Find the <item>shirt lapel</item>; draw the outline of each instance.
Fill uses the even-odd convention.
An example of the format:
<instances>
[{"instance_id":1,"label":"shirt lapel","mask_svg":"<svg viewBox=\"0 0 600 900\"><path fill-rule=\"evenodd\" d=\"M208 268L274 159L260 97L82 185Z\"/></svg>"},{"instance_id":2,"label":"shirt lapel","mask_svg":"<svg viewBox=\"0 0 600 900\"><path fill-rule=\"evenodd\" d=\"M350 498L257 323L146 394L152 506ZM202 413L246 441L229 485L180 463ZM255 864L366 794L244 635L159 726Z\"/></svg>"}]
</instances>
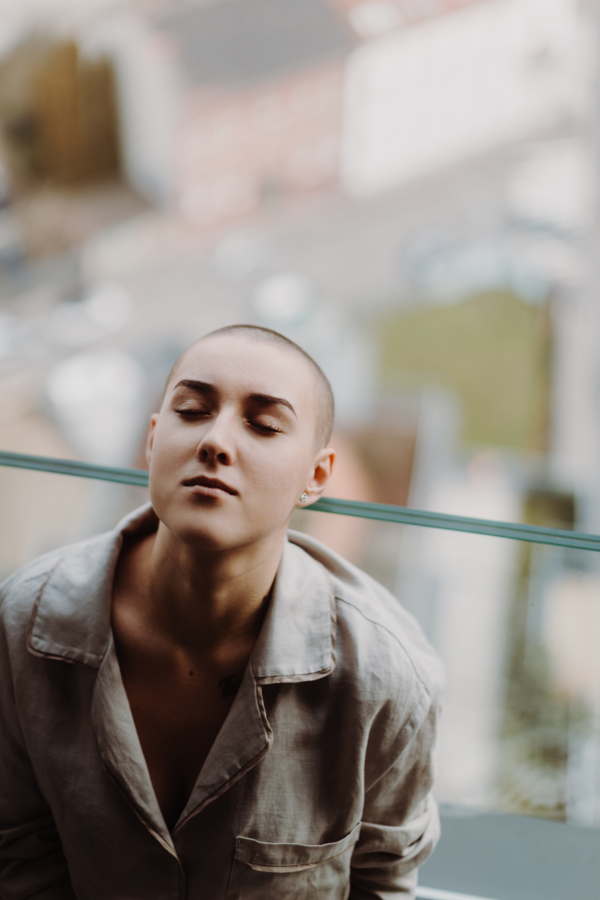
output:
<instances>
[{"instance_id":1,"label":"shirt lapel","mask_svg":"<svg viewBox=\"0 0 600 900\"><path fill-rule=\"evenodd\" d=\"M198 813L227 790L257 764L268 751L272 741L272 731L266 715L261 687L256 683L249 664L236 697L227 717L215 740L203 765L189 799L174 829L174 837L187 820Z\"/></svg>"},{"instance_id":2,"label":"shirt lapel","mask_svg":"<svg viewBox=\"0 0 600 900\"><path fill-rule=\"evenodd\" d=\"M65 549L40 591L35 603L28 628L27 647L32 654L70 662L80 662L97 670L90 714L101 757L108 773L124 794L138 816L169 852L175 853L172 839L162 816L152 785L122 681L113 641L110 620L114 572L125 532L153 531L157 520L149 504L125 518L114 531Z\"/></svg>"},{"instance_id":3,"label":"shirt lapel","mask_svg":"<svg viewBox=\"0 0 600 900\"><path fill-rule=\"evenodd\" d=\"M174 836L186 822L232 786L261 760L271 747L274 737L266 712L262 694L262 684L309 681L327 676L335 667L335 602L332 586L325 570L297 545L286 542L275 582L273 594L262 629L248 664L237 696L203 766L188 802L174 829Z\"/></svg>"},{"instance_id":4,"label":"shirt lapel","mask_svg":"<svg viewBox=\"0 0 600 900\"><path fill-rule=\"evenodd\" d=\"M100 666L94 690L91 714L100 753L107 771L126 797L144 823L169 852L175 853L172 839L161 812L151 781L122 680L113 640L111 634L109 646Z\"/></svg>"},{"instance_id":5,"label":"shirt lapel","mask_svg":"<svg viewBox=\"0 0 600 900\"><path fill-rule=\"evenodd\" d=\"M34 654L83 663L98 669L91 714L101 756L108 772L126 796L140 818L168 851L175 853L173 841L162 816L152 785L120 674L110 626L111 595L114 570L125 533L154 530L157 519L149 504L124 519L113 532L65 550L40 592L32 613L28 635L28 649ZM274 740L263 702L262 686L266 684L311 681L327 676L335 667L335 601L332 585L324 567L301 548L302 536L291 533L285 544L267 614L234 703L206 759L190 797L173 833L231 786L263 758Z\"/></svg>"}]
</instances>

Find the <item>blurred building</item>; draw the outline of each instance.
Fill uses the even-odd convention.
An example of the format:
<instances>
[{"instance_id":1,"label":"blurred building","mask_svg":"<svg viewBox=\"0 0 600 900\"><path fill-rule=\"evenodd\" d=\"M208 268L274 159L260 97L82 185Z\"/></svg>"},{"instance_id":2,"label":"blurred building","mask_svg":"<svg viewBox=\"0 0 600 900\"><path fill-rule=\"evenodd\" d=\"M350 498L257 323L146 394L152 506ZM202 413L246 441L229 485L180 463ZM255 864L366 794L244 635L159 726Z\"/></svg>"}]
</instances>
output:
<instances>
[{"instance_id":1,"label":"blurred building","mask_svg":"<svg viewBox=\"0 0 600 900\"><path fill-rule=\"evenodd\" d=\"M131 182L145 195L180 212L189 221L202 227L250 213L283 196L304 194L333 186L338 178L344 65L354 35L325 0L231 0L164 8L163 12L131 24L127 40L122 39L116 55L122 106L124 163Z\"/></svg>"},{"instance_id":2,"label":"blurred building","mask_svg":"<svg viewBox=\"0 0 600 900\"><path fill-rule=\"evenodd\" d=\"M592 56L585 13L575 0L482 0L450 15L433 15L417 27L395 28L366 43L351 56L346 73L342 167L342 183L349 192L360 196L426 177L436 170L536 135L545 129L564 126L583 113L588 102L586 72ZM441 12L456 4L421 4Z\"/></svg>"},{"instance_id":3,"label":"blurred building","mask_svg":"<svg viewBox=\"0 0 600 900\"><path fill-rule=\"evenodd\" d=\"M152 14L137 13L113 40L121 103L123 161L131 183L149 200L179 211L187 221L206 227L255 212L270 202L334 187L342 174L345 188L353 189L350 156L364 154L364 146L355 147L356 114L372 118L373 92L356 83L355 68L377 69L385 51L378 38L399 32L402 42L406 28L482 2L479 0L318 0L214 0L189 4L155 4ZM397 122L407 140L413 127L396 107L402 103L402 90L415 90L410 79L381 115ZM372 51L355 59L354 48L371 44ZM391 54L402 59L408 51L393 44ZM393 143L387 153L397 153Z\"/></svg>"},{"instance_id":4,"label":"blurred building","mask_svg":"<svg viewBox=\"0 0 600 900\"><path fill-rule=\"evenodd\" d=\"M346 16L356 34L365 41L393 31L426 21L461 9L472 4L481 2L481 0L330 0Z\"/></svg>"}]
</instances>

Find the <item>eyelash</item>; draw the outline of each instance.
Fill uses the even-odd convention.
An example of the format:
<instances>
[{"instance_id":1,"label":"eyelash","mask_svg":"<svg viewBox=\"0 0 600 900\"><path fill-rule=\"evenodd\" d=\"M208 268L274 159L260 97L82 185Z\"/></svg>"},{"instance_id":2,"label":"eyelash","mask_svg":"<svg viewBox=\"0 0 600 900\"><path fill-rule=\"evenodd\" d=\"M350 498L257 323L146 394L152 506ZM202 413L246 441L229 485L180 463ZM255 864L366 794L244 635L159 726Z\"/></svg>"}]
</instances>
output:
<instances>
[{"instance_id":1,"label":"eyelash","mask_svg":"<svg viewBox=\"0 0 600 900\"><path fill-rule=\"evenodd\" d=\"M183 418L190 418L198 416L208 415L210 414L203 410L187 409L179 409L175 408L174 411ZM278 428L275 426L269 426L248 420L247 420L250 425L262 432L272 434L282 433L282 429Z\"/></svg>"},{"instance_id":2,"label":"eyelash","mask_svg":"<svg viewBox=\"0 0 600 900\"><path fill-rule=\"evenodd\" d=\"M257 428L261 431L267 432L273 434L282 433L282 429L272 426L268 426L253 422L249 422L253 427Z\"/></svg>"}]
</instances>

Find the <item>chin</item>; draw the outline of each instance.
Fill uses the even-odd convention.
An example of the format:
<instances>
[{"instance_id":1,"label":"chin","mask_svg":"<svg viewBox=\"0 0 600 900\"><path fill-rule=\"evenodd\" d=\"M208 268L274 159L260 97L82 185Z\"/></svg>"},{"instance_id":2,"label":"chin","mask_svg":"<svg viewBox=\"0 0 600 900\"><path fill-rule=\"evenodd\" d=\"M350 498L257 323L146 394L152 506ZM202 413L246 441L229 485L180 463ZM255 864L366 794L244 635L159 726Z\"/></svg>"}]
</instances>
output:
<instances>
[{"instance_id":1,"label":"chin","mask_svg":"<svg viewBox=\"0 0 600 900\"><path fill-rule=\"evenodd\" d=\"M289 519L286 509L275 510L273 503L269 510L235 509L231 509L224 505L177 502L173 495L151 496L153 507L158 517L176 540L201 552L215 552L231 550L259 543L270 536L278 534L285 535Z\"/></svg>"},{"instance_id":2,"label":"chin","mask_svg":"<svg viewBox=\"0 0 600 900\"><path fill-rule=\"evenodd\" d=\"M185 510L174 510L170 509L165 511L164 517L157 511L158 516L176 540L202 553L214 553L230 550L260 541L263 536L255 527L245 528L236 515L236 521L232 522L229 516L218 515L220 511L207 509Z\"/></svg>"},{"instance_id":3,"label":"chin","mask_svg":"<svg viewBox=\"0 0 600 900\"><path fill-rule=\"evenodd\" d=\"M238 536L232 528L225 522L215 521L215 517L203 514L188 514L182 515L172 515L163 520L174 537L183 544L205 551L215 551L228 549L235 546L239 543Z\"/></svg>"}]
</instances>

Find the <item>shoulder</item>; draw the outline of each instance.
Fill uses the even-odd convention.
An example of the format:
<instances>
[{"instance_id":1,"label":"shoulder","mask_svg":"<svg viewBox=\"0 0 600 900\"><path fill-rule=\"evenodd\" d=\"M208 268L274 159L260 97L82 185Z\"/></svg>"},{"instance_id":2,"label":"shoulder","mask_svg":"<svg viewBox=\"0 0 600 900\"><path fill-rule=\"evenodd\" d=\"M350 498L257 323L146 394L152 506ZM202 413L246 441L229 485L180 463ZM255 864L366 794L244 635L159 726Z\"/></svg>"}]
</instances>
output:
<instances>
[{"instance_id":1,"label":"shoulder","mask_svg":"<svg viewBox=\"0 0 600 900\"><path fill-rule=\"evenodd\" d=\"M105 541L105 535L99 535L83 541L61 547L47 553L26 564L0 584L0 626L5 629L18 626L23 619L27 621L39 596L55 570L59 567L77 568L94 556L94 551Z\"/></svg>"},{"instance_id":2,"label":"shoulder","mask_svg":"<svg viewBox=\"0 0 600 900\"><path fill-rule=\"evenodd\" d=\"M95 622L94 605L101 599L107 577L111 576L124 534L155 528L156 519L149 502L127 515L113 530L61 547L39 557L21 568L0 585L0 628L8 630L28 619L42 595L56 629L62 628L69 619L73 619L85 631L88 625Z\"/></svg>"},{"instance_id":3,"label":"shoulder","mask_svg":"<svg viewBox=\"0 0 600 900\"><path fill-rule=\"evenodd\" d=\"M387 694L408 692L416 704L427 706L436 701L443 685L443 673L439 658L425 637L417 621L390 592L369 575L328 548L320 542L301 533L290 531L288 535L290 542L306 553L326 570L335 596L338 634L355 659L354 669L362 672L362 677Z\"/></svg>"},{"instance_id":4,"label":"shoulder","mask_svg":"<svg viewBox=\"0 0 600 900\"><path fill-rule=\"evenodd\" d=\"M53 570L70 548L62 547L45 554L24 565L0 584L0 622L6 623L20 609L26 612L30 612L37 596Z\"/></svg>"}]
</instances>

